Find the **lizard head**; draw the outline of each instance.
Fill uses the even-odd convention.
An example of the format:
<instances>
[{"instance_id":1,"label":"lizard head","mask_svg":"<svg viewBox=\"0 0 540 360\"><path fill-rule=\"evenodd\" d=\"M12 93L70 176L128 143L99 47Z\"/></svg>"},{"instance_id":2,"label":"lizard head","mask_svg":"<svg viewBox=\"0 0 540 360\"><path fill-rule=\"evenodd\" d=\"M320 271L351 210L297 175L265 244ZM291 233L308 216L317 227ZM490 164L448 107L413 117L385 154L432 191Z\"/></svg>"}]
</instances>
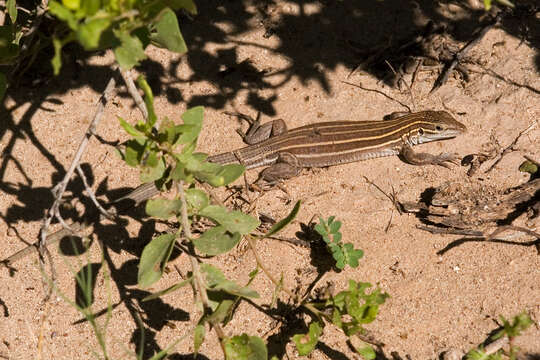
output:
<instances>
[{"instance_id":1,"label":"lizard head","mask_svg":"<svg viewBox=\"0 0 540 360\"><path fill-rule=\"evenodd\" d=\"M466 132L466 126L456 120L446 111L426 111L416 114L422 117L423 120L421 125L418 130L419 143L423 143L433 141L453 138Z\"/></svg>"}]
</instances>

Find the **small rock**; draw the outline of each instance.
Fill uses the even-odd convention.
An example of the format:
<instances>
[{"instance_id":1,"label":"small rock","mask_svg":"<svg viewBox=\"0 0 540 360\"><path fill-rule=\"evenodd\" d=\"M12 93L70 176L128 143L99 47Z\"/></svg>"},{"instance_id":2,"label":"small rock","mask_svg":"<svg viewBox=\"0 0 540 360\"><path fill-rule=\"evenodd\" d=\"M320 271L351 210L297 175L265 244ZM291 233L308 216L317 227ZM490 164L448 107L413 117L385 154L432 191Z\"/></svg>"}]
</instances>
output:
<instances>
[{"instance_id":1,"label":"small rock","mask_svg":"<svg viewBox=\"0 0 540 360\"><path fill-rule=\"evenodd\" d=\"M448 350L443 353L442 358L444 360L461 360L465 355L463 351L459 349L454 348L449 350Z\"/></svg>"}]
</instances>

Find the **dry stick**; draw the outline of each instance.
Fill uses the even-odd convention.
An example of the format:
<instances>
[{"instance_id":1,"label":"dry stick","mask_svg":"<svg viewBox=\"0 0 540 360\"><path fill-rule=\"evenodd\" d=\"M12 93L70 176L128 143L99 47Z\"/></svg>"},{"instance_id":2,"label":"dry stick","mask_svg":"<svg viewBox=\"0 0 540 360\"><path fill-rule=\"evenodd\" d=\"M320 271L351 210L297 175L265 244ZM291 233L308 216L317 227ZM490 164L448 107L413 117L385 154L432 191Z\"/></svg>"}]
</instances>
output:
<instances>
[{"instance_id":1,"label":"dry stick","mask_svg":"<svg viewBox=\"0 0 540 360\"><path fill-rule=\"evenodd\" d=\"M417 65L413 73L411 80L411 86L410 84L411 89L412 89L415 83L421 66L423 65L424 59L420 58L421 59L417 59Z\"/></svg>"},{"instance_id":2,"label":"dry stick","mask_svg":"<svg viewBox=\"0 0 540 360\"><path fill-rule=\"evenodd\" d=\"M59 201L75 168L79 167L79 162L86 147L90 136L94 133L95 129L101 118L105 105L109 99L109 94L115 86L116 81L111 77L101 98L95 113L94 118L84 137L82 142L69 170L62 182L55 186L56 198L49 212L48 222L42 227L39 241L21 250L0 262L0 264L7 267L30 254L36 249L42 254L43 248L50 244L55 243L66 236L85 230L89 226L83 223L76 222L70 225L63 224L64 228L54 233L47 236L48 227L52 221L51 214L63 222L63 219L53 209L59 207ZM116 202L126 199L130 199L138 203L146 200L160 193L153 184L146 184L120 199L116 200ZM102 208L92 195L93 193L87 185L84 175L81 170L79 173L85 185L90 196L98 208L104 216L110 214ZM128 88L134 85L131 76L125 76L122 74ZM139 108L143 116L147 113L146 106L143 101ZM141 97L136 90L134 92L130 91L136 103L140 104L135 97Z\"/></svg>"},{"instance_id":3,"label":"dry stick","mask_svg":"<svg viewBox=\"0 0 540 360\"><path fill-rule=\"evenodd\" d=\"M381 91L376 89L372 89L363 87L363 86L347 82L348 81L343 81L341 82L361 89L367 91L375 92L380 94L391 100L392 100L398 103L402 106L406 108L407 108L408 112L412 112L411 108L407 105L403 103L396 99L395 99Z\"/></svg>"},{"instance_id":4,"label":"dry stick","mask_svg":"<svg viewBox=\"0 0 540 360\"><path fill-rule=\"evenodd\" d=\"M73 160L63 180L52 189L55 199L52 205L44 217L40 232L38 244L40 270L44 272L44 254L49 255L49 259L51 263L51 282L55 283L56 273L52 264L52 258L46 247L48 230L53 218L57 218L64 228L71 230L61 217L59 209L62 197L67 187L67 185L80 161L85 150L88 145L90 138L93 134L97 125L102 117L104 105L108 100L109 94L115 86L115 79L111 78L104 92L101 97L93 119L83 137ZM47 302L52 294L53 288L50 283L43 282L43 286L47 288L47 293L44 300Z\"/></svg>"},{"instance_id":5,"label":"dry stick","mask_svg":"<svg viewBox=\"0 0 540 360\"><path fill-rule=\"evenodd\" d=\"M188 253L193 273L193 280L200 299L206 312L210 308L208 294L207 294L204 280L200 271L199 264L195 257ZM180 215L180 220L183 232L186 238L191 241L193 237L191 231L187 211L187 203L184 190L184 183L181 179L177 184L177 189L181 203ZM219 322L211 321L211 323L217 333L224 355L225 353L225 348L222 340L225 339L225 334Z\"/></svg>"},{"instance_id":6,"label":"dry stick","mask_svg":"<svg viewBox=\"0 0 540 360\"><path fill-rule=\"evenodd\" d=\"M68 183L80 161L81 158L88 145L90 137L94 134L96 128L102 118L104 107L109 99L111 91L114 89L116 83L115 79L111 77L99 101L94 117L85 133L72 162L66 174L61 182L53 188L55 199L53 204L47 213L40 231L40 240L39 244L40 254L42 254L45 245L49 227L53 218L59 210L60 203Z\"/></svg>"},{"instance_id":7,"label":"dry stick","mask_svg":"<svg viewBox=\"0 0 540 360\"><path fill-rule=\"evenodd\" d=\"M487 69L484 67L480 65L481 68L488 74L492 76L509 84L520 88L524 88L528 90L537 94L540 94L540 89L534 87L529 85L519 83L511 79L509 79L501 75L500 75L491 69ZM468 71L475 72L474 70L470 70ZM483 74L481 73L477 71L477 73Z\"/></svg>"},{"instance_id":8,"label":"dry stick","mask_svg":"<svg viewBox=\"0 0 540 360\"><path fill-rule=\"evenodd\" d=\"M487 32L500 22L501 16L499 13L494 19L491 24L486 25L483 29L478 32L475 38L470 41L461 49L455 54L452 61L443 71L439 76L435 82L430 92L430 94L437 90L439 88L446 83L450 74L459 63L474 46L479 43L481 39L485 36Z\"/></svg>"},{"instance_id":9,"label":"dry stick","mask_svg":"<svg viewBox=\"0 0 540 360\"><path fill-rule=\"evenodd\" d=\"M395 76L399 77L398 82L399 85L399 80L402 80L403 84L405 84L406 87L409 93L414 110L416 107L413 94L411 88L406 82L403 78L402 74L398 74L390 63L386 60L385 61L385 62L391 70Z\"/></svg>"},{"instance_id":10,"label":"dry stick","mask_svg":"<svg viewBox=\"0 0 540 360\"><path fill-rule=\"evenodd\" d=\"M116 200L112 201L109 205L121 202L125 200L129 200L136 204L139 204L159 194L159 190L155 187L153 183L148 183L140 186L135 189L128 194ZM71 230L63 228L54 233L47 236L46 243L45 245L48 246L57 242L67 236L84 231L91 226L87 224L78 222L75 222L69 225ZM37 242L28 246L5 259L0 261L0 265L3 265L9 268L12 264L38 250L39 244L39 240ZM105 218L102 214L98 221L102 220Z\"/></svg>"},{"instance_id":11,"label":"dry stick","mask_svg":"<svg viewBox=\"0 0 540 360\"><path fill-rule=\"evenodd\" d=\"M496 236L503 232L507 230L513 230L517 232L521 232L532 236L538 238L536 239L540 240L540 234L536 232L526 228L517 226L507 225L506 226L502 226L493 231L492 233L487 236L486 237L486 241L490 241L494 240Z\"/></svg>"},{"instance_id":12,"label":"dry stick","mask_svg":"<svg viewBox=\"0 0 540 360\"><path fill-rule=\"evenodd\" d=\"M415 227L421 230L427 231L433 234L443 234L458 235L473 236L481 238L485 238L484 233L480 231L474 230L461 229L445 228L430 227L428 226L418 225Z\"/></svg>"},{"instance_id":13,"label":"dry stick","mask_svg":"<svg viewBox=\"0 0 540 360\"><path fill-rule=\"evenodd\" d=\"M145 103L134 83L133 79L129 70L127 71L120 71L122 77L126 85L128 91L131 96L135 102L145 120L148 118L148 111Z\"/></svg>"},{"instance_id":14,"label":"dry stick","mask_svg":"<svg viewBox=\"0 0 540 360\"><path fill-rule=\"evenodd\" d=\"M78 163L77 167L77 171L83 182L83 184L88 195L89 196L96 207L102 215L110 220L114 219L114 215L109 213L108 211L103 208L97 199L93 191L89 185L86 177L82 169Z\"/></svg>"},{"instance_id":15,"label":"dry stick","mask_svg":"<svg viewBox=\"0 0 540 360\"><path fill-rule=\"evenodd\" d=\"M373 186L378 190L391 201L396 209L401 216L402 214L402 210L395 194L394 188L392 188L393 193L390 195L388 194L377 185L365 176L363 176L365 181L369 184Z\"/></svg>"},{"instance_id":16,"label":"dry stick","mask_svg":"<svg viewBox=\"0 0 540 360\"><path fill-rule=\"evenodd\" d=\"M509 339L507 336L503 336L505 337L500 338L489 344L484 347L484 352L486 355L490 355L495 353L499 350L504 346L509 343Z\"/></svg>"},{"instance_id":17,"label":"dry stick","mask_svg":"<svg viewBox=\"0 0 540 360\"><path fill-rule=\"evenodd\" d=\"M281 286L280 282L276 280L263 264L256 250L256 245L254 239L250 236L249 235L245 237L254 255L257 265L262 269L265 274L270 280L273 283L277 286ZM295 302L296 304L298 301L298 297L296 296L289 290L284 287L280 288L291 297Z\"/></svg>"},{"instance_id":18,"label":"dry stick","mask_svg":"<svg viewBox=\"0 0 540 360\"><path fill-rule=\"evenodd\" d=\"M506 147L500 154L500 157L484 172L487 173L494 169L497 164L501 161L504 156L511 152L516 151L514 147L517 143L521 137L533 129L538 123L538 121L535 121L525 129L519 133L517 137L513 140L511 144Z\"/></svg>"}]
</instances>

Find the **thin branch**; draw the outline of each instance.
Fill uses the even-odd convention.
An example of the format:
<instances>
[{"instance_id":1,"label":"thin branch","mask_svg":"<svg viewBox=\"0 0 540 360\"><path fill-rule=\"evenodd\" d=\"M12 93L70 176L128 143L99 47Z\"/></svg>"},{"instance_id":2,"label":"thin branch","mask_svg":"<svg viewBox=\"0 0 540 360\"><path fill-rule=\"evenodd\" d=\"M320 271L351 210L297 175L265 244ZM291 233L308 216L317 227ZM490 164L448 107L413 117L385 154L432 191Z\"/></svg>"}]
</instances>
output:
<instances>
[{"instance_id":1,"label":"thin branch","mask_svg":"<svg viewBox=\"0 0 540 360\"><path fill-rule=\"evenodd\" d=\"M135 102L141 113L144 119L148 119L148 111L145 103L137 88L134 83L133 79L129 70L125 71L121 70L120 72L129 93Z\"/></svg>"},{"instance_id":2,"label":"thin branch","mask_svg":"<svg viewBox=\"0 0 540 360\"><path fill-rule=\"evenodd\" d=\"M489 344L484 347L484 352L486 355L490 355L495 353L498 351L507 344L509 343L509 339L507 336L503 336L505 337L500 338Z\"/></svg>"},{"instance_id":3,"label":"thin branch","mask_svg":"<svg viewBox=\"0 0 540 360\"><path fill-rule=\"evenodd\" d=\"M403 77L403 74L401 69L399 75L396 71L392 65L387 61L389 60L385 60L385 62L392 72L396 77L398 80L398 88L400 80L406 87L409 93L413 107L413 109L416 109L416 106L413 94L410 86L408 85Z\"/></svg>"},{"instance_id":4,"label":"thin branch","mask_svg":"<svg viewBox=\"0 0 540 360\"><path fill-rule=\"evenodd\" d=\"M44 218L42 226L40 230L39 250L41 255L43 255L49 228L53 218L58 211L60 206L62 197L67 187L67 185L80 161L88 145L90 138L94 132L102 117L105 104L106 104L110 97L110 95L116 84L115 78L111 77L99 101L94 117L85 133L77 151L67 172L63 179L59 184L55 186L53 191L55 199L51 207Z\"/></svg>"},{"instance_id":5,"label":"thin branch","mask_svg":"<svg viewBox=\"0 0 540 360\"><path fill-rule=\"evenodd\" d=\"M110 205L130 200L128 201L132 204L138 204L159 194L159 190L155 187L153 183L147 183L141 185L125 196L111 202ZM64 237L85 231L90 225L78 222L75 222L69 225L70 230L64 228L54 233L47 236L45 242L45 246L48 246L57 242ZM31 254L35 251L38 251L40 241L37 241L12 255L7 258L0 261L0 265L3 265L9 268L15 262ZM104 216L102 215L98 221L104 220Z\"/></svg>"},{"instance_id":6,"label":"thin branch","mask_svg":"<svg viewBox=\"0 0 540 360\"><path fill-rule=\"evenodd\" d=\"M390 96L379 90L375 89L366 88L361 85L359 85L345 81L340 81L343 83L359 88L363 90L368 91L375 92L384 96L385 97L398 103L402 106L406 108L409 111L407 112L412 112L411 108L407 105L403 103L398 100L393 98Z\"/></svg>"},{"instance_id":7,"label":"thin branch","mask_svg":"<svg viewBox=\"0 0 540 360\"><path fill-rule=\"evenodd\" d=\"M430 92L430 94L432 93L445 84L449 76L454 69L473 47L478 44L487 33L490 30L500 22L501 18L500 12L493 20L490 24L487 25L478 32L475 37L471 40L461 49L455 54L453 59L451 63L447 65L435 82Z\"/></svg>"},{"instance_id":8,"label":"thin branch","mask_svg":"<svg viewBox=\"0 0 540 360\"><path fill-rule=\"evenodd\" d=\"M203 306L206 313L210 308L208 295L206 291L205 281L203 279L197 259L189 253L187 253L192 267L194 284ZM187 203L184 190L184 183L181 179L177 184L177 189L181 204L180 215L180 221L184 235L189 241L193 238L188 218L187 209ZM224 354L225 354L225 350L223 342L226 336L219 322L215 321L210 321L217 334Z\"/></svg>"},{"instance_id":9,"label":"thin branch","mask_svg":"<svg viewBox=\"0 0 540 360\"><path fill-rule=\"evenodd\" d=\"M265 274L270 280L273 283L277 286L281 286L280 282L276 280L273 276L267 269L262 262L256 250L256 247L255 240L248 235L246 238L251 249L253 253L258 266L262 269ZM297 303L299 299L296 295L295 295L289 290L282 286L282 290L286 293Z\"/></svg>"},{"instance_id":10,"label":"thin branch","mask_svg":"<svg viewBox=\"0 0 540 360\"><path fill-rule=\"evenodd\" d=\"M377 190L378 190L386 197L390 200L400 215L402 215L402 208L400 203L397 199L396 195L395 194L394 188L392 188L392 195L391 195L387 193L380 187L365 176L363 176L365 181L370 185L374 186Z\"/></svg>"},{"instance_id":11,"label":"thin branch","mask_svg":"<svg viewBox=\"0 0 540 360\"><path fill-rule=\"evenodd\" d=\"M83 183L88 195L89 196L96 207L103 216L111 220L114 218L114 215L108 212L101 205L97 199L93 191L89 185L86 177L82 169L78 163L77 167L77 171L83 182Z\"/></svg>"},{"instance_id":12,"label":"thin branch","mask_svg":"<svg viewBox=\"0 0 540 360\"><path fill-rule=\"evenodd\" d=\"M495 167L502 159L505 156L509 153L515 151L514 147L522 136L526 134L534 128L538 123L538 121L535 121L525 129L521 131L511 143L511 144L506 147L500 154L500 157L484 172L487 173L494 169Z\"/></svg>"},{"instance_id":13,"label":"thin branch","mask_svg":"<svg viewBox=\"0 0 540 360\"><path fill-rule=\"evenodd\" d=\"M499 234L508 230L513 230L519 233L520 232L534 237L540 240L540 234L536 232L526 228L517 226L507 225L506 226L502 226L493 231L492 233L486 236L485 237L487 241L491 241L495 239Z\"/></svg>"}]
</instances>

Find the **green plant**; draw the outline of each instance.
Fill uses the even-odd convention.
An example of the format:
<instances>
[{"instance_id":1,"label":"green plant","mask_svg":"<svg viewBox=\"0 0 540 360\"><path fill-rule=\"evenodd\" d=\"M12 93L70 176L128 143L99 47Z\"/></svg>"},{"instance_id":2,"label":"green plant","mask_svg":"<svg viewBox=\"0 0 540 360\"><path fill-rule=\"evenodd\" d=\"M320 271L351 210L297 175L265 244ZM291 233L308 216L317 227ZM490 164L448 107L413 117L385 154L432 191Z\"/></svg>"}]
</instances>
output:
<instances>
[{"instance_id":1,"label":"green plant","mask_svg":"<svg viewBox=\"0 0 540 360\"><path fill-rule=\"evenodd\" d=\"M73 42L80 44L86 51L112 49L117 62L123 70L130 69L146 58L145 49L151 44L178 53L186 52L187 48L182 36L175 11L186 11L191 14L196 14L197 10L193 0L176 0L172 1L158 0L153 1L143 0L124 1L94 0L67 0L57 1L53 0L22 12L23 17L18 11L16 0L7 0L6 9L9 16L0 27L0 65L10 65L8 76L0 71L0 101L3 97L11 80L25 72L39 57L42 50L52 45L54 49L54 56L51 62L55 76L59 73L62 63L61 51L64 46ZM39 31L42 20L51 14L59 20L47 25L47 31Z\"/></svg>"},{"instance_id":2,"label":"green plant","mask_svg":"<svg viewBox=\"0 0 540 360\"><path fill-rule=\"evenodd\" d=\"M173 52L182 53L188 50L180 31L175 11L183 9L195 14L197 9L191 0L160 1L111 1L89 0L64 0L60 3L52 0L49 3L49 11L55 16L66 23L69 29L60 29L53 37L55 55L52 62L55 74L59 72L61 64L61 50L63 46L72 41L76 41L82 45L85 50L112 49L119 64L123 69L128 69L136 65L146 57L144 49L150 44L166 48Z\"/></svg>"},{"instance_id":3,"label":"green plant","mask_svg":"<svg viewBox=\"0 0 540 360\"><path fill-rule=\"evenodd\" d=\"M516 6L510 1L508 0L494 0L497 2L505 6L507 6L513 8ZM492 0L483 0L484 6L486 10L490 10L492 5Z\"/></svg>"},{"instance_id":4,"label":"green plant","mask_svg":"<svg viewBox=\"0 0 540 360\"><path fill-rule=\"evenodd\" d=\"M530 317L525 311L513 317L515 318L510 322L501 315L502 329L495 333L490 339L494 341L507 337L510 348L508 353L503 353L500 347L494 350L487 349L491 344L485 347L482 346L471 350L467 353L466 358L468 360L502 360L504 356L511 360L515 360L519 348L513 344L514 339L519 336L533 323Z\"/></svg>"},{"instance_id":5,"label":"green plant","mask_svg":"<svg viewBox=\"0 0 540 360\"><path fill-rule=\"evenodd\" d=\"M153 94L143 78L139 78L138 83L145 93L145 101L149 115L148 119L131 125L121 118L119 123L133 138L126 142L121 154L128 165L140 167L140 176L142 182L154 182L162 190L173 189L177 195L173 198L161 197L147 201L146 212L152 217L165 220L176 219L180 225L177 232L159 235L146 245L140 258L138 278L139 286L147 288L160 279L174 247L179 247L190 256L192 268L188 278L168 288L148 296L145 300L163 296L190 283L196 291L197 301L202 307L203 312L193 332L194 349L197 353L205 339L208 326L216 330L226 359L266 359L267 349L262 339L245 334L228 336L221 327L232 318L237 303L243 299L254 299L259 297L258 293L249 288L250 283L259 273L257 269L250 273L250 280L245 286L229 279L216 267L197 260L196 255L213 256L226 253L236 246L242 237L246 238L255 255L258 265L276 286L275 294L284 291L294 300L296 311L307 312L313 317L308 334L298 334L292 337L301 355L311 352L316 345L326 322L334 324L350 337L363 332L362 325L374 321L379 305L388 297L377 289L369 294L365 292L372 285L349 280L349 289L334 296L328 294L324 301L308 301L299 297L283 287L283 274L279 282L267 271L256 253L255 241L274 235L290 223L298 213L300 206L299 201L288 216L274 225L265 235L252 235L260 221L239 211L231 211L222 205L212 204L206 192L196 187L197 183L207 183L214 187L226 185L236 180L244 172L244 167L236 164L222 165L206 162L206 155L195 151L197 138L202 127L203 109L198 107L187 110L182 116L183 124L179 125L164 117L156 129L157 118L153 109ZM353 249L351 244L342 244L339 230L340 222L331 217L326 221L322 220L317 229L323 234L341 269L347 264L356 267L363 251ZM214 223L198 236L191 234L191 226L203 217ZM365 354L369 351L363 348L359 350Z\"/></svg>"},{"instance_id":6,"label":"green plant","mask_svg":"<svg viewBox=\"0 0 540 360\"><path fill-rule=\"evenodd\" d=\"M300 355L307 355L314 349L322 332L325 321L334 325L338 328L342 330L347 337L351 337L361 335L365 332L363 325L373 322L378 314L379 306L383 304L389 295L381 292L378 288L369 293L365 293L372 285L368 283L356 282L353 280L349 280L349 289L340 292L334 296L330 296L324 301L307 303L303 305L314 315L307 334L297 334L293 338ZM374 351L367 343L360 341L363 346L357 346L356 351L367 359L372 359L371 355L374 355Z\"/></svg>"},{"instance_id":7,"label":"green plant","mask_svg":"<svg viewBox=\"0 0 540 360\"><path fill-rule=\"evenodd\" d=\"M333 257L336 262L336 267L341 270L344 269L345 265L348 265L354 268L358 266L358 260L363 257L363 251L359 249L355 249L352 243L343 243L341 240L343 235L339 231L341 225L341 221L334 221L335 217L332 216L325 220L321 217L319 219L319 224L315 225L314 229L321 235Z\"/></svg>"}]
</instances>

